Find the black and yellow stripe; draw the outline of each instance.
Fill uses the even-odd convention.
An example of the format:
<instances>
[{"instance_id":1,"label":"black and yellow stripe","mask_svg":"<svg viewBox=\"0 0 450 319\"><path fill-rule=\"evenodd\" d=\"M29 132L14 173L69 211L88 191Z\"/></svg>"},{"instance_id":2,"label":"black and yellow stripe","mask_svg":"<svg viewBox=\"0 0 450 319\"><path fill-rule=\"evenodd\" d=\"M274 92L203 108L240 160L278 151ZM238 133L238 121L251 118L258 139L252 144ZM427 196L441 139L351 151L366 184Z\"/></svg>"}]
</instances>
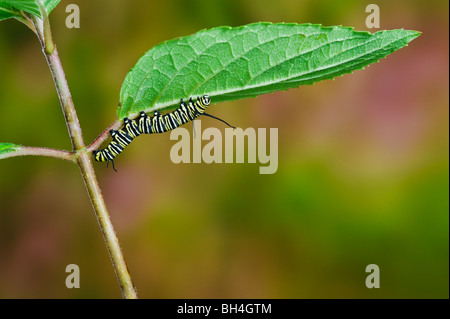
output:
<instances>
[{"instance_id":1,"label":"black and yellow stripe","mask_svg":"<svg viewBox=\"0 0 450 319\"><path fill-rule=\"evenodd\" d=\"M110 133L113 140L109 144L106 148L94 151L93 155L96 161L103 162L112 162L114 170L114 158L120 154L126 146L130 144L135 138L142 134L162 133L173 130L178 127L189 122L202 115L206 115L220 120L230 126L228 123L204 112L211 103L211 99L207 94L197 98L195 102L190 98L187 104L181 98L180 106L172 112L162 115L156 110L153 116L149 116L145 112L141 112L139 117L133 120L126 118L124 120L124 127L119 130L111 130Z\"/></svg>"}]
</instances>

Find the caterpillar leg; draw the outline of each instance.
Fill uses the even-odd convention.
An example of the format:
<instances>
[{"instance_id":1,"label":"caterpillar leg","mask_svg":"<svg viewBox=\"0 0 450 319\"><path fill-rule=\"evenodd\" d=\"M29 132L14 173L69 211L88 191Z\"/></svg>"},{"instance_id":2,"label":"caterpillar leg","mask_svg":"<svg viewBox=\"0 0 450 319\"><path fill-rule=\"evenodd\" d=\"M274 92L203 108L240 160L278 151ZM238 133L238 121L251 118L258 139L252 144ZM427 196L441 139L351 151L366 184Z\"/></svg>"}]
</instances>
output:
<instances>
[{"instance_id":1,"label":"caterpillar leg","mask_svg":"<svg viewBox=\"0 0 450 319\"><path fill-rule=\"evenodd\" d=\"M112 164L113 169L115 172L119 172L115 169L114 160L108 160L107 163L107 169L110 161Z\"/></svg>"},{"instance_id":2,"label":"caterpillar leg","mask_svg":"<svg viewBox=\"0 0 450 319\"><path fill-rule=\"evenodd\" d=\"M95 160L99 162L106 162L108 168L109 162L112 162L113 167L114 171L118 172L117 171L115 168L113 158L114 160L114 156L108 148L105 148L105 149L93 151L93 155Z\"/></svg>"}]
</instances>

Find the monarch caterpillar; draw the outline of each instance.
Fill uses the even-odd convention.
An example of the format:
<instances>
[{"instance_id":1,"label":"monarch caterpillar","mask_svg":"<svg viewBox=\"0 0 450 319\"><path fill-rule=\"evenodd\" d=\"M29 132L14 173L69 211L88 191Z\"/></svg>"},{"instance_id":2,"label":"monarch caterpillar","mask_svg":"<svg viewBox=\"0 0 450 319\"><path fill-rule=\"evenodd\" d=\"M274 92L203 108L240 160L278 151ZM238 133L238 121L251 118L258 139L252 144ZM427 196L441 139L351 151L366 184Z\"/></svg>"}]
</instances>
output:
<instances>
[{"instance_id":1,"label":"monarch caterpillar","mask_svg":"<svg viewBox=\"0 0 450 319\"><path fill-rule=\"evenodd\" d=\"M120 154L124 149L128 145L137 137L142 134L162 133L173 130L179 126L187 123L202 115L205 115L214 118L223 122L229 126L235 128L223 120L209 114L205 113L205 109L211 104L211 99L207 94L197 98L195 102L190 98L188 104L181 99L179 108L169 113L162 115L157 111L154 112L154 116L148 116L144 111L140 112L140 116L133 120L124 117L124 126L118 130L110 130L110 134L113 139L106 148L93 151L94 159L99 162L112 162L113 168L116 172L113 159Z\"/></svg>"}]
</instances>

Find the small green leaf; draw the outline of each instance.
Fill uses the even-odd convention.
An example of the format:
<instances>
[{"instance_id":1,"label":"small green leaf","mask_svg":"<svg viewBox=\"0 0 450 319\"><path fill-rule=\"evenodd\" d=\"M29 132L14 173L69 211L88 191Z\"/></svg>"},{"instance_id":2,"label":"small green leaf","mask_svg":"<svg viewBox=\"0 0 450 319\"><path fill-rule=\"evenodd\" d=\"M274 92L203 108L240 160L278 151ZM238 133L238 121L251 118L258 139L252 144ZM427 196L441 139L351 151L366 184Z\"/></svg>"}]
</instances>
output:
<instances>
[{"instance_id":1,"label":"small green leaf","mask_svg":"<svg viewBox=\"0 0 450 319\"><path fill-rule=\"evenodd\" d=\"M39 17L41 18L41 14L38 6L36 2L37 0L0 0L0 21L6 19L18 16L21 16L20 10ZM61 0L42 0L42 4L43 3L48 15L56 6Z\"/></svg>"},{"instance_id":2,"label":"small green leaf","mask_svg":"<svg viewBox=\"0 0 450 319\"><path fill-rule=\"evenodd\" d=\"M310 24L257 23L234 28L222 27L201 31L193 35L164 42L149 50L128 73L122 86L118 111L119 119L136 116L140 111L164 110L178 105L180 99L207 94L211 96L213 103L238 99L296 87L336 77L364 67L405 46L420 34L416 31L398 30L381 31L376 33L360 32L347 27L325 27Z\"/></svg>"},{"instance_id":3,"label":"small green leaf","mask_svg":"<svg viewBox=\"0 0 450 319\"><path fill-rule=\"evenodd\" d=\"M0 159L2 155L7 153L16 151L22 146L14 144L10 143L0 143Z\"/></svg>"}]
</instances>

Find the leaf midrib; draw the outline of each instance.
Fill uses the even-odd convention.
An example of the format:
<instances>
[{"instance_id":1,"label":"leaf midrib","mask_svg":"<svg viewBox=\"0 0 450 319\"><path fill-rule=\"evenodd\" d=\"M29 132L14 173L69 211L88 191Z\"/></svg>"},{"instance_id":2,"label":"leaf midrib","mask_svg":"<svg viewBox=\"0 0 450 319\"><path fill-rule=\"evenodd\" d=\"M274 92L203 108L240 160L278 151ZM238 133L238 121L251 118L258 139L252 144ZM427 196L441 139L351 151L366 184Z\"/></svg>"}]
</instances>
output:
<instances>
[{"instance_id":1,"label":"leaf midrib","mask_svg":"<svg viewBox=\"0 0 450 319\"><path fill-rule=\"evenodd\" d=\"M222 71L229 65L237 60L242 57L249 52L263 45L268 43L273 42L277 39L284 38L289 38L292 36L286 36L282 37L276 37L267 41L259 43L258 45L251 48L251 50L246 51L241 54L237 56L227 64L223 66L214 74L202 82L201 85L202 85ZM130 106L130 110L132 110L138 95L143 90L142 86L143 82L149 78L150 72L148 72L145 77L141 82L138 90L133 98L133 102ZM175 75L179 75L182 71L186 70L191 63L198 59L201 55L197 54L180 68ZM242 35L242 32L232 37L226 41L216 42L202 50L201 53L202 54L213 46L224 43L227 43L237 36ZM172 83L176 76L173 76L169 82L164 88L162 92L151 102L154 106L161 97L163 92L166 91L170 83ZM324 33L319 31L309 34L306 38ZM320 47L307 51L301 54L306 54L322 47L321 45ZM198 85L187 95L191 95L200 85ZM166 105L169 106L173 104L173 103ZM168 54L170 55L171 49ZM297 35L301 33L295 33ZM167 43L163 44L167 46ZM173 58L171 54L172 60Z\"/></svg>"},{"instance_id":2,"label":"leaf midrib","mask_svg":"<svg viewBox=\"0 0 450 319\"><path fill-rule=\"evenodd\" d=\"M5 8L0 7L0 11L2 11L13 14L13 15L17 15L16 14L14 11L10 10L9 10Z\"/></svg>"},{"instance_id":3,"label":"leaf midrib","mask_svg":"<svg viewBox=\"0 0 450 319\"><path fill-rule=\"evenodd\" d=\"M359 56L343 61L339 63L316 69L312 72L308 72L298 75L307 75L311 73L335 67L349 62L355 60L361 56L360 54ZM379 39L375 37L369 41L354 47L338 53L338 54L334 55L327 59L328 60L336 56L337 55L342 54L348 51L353 50L377 39ZM216 95L223 95L231 93L238 91L241 91L241 89L232 89L228 90L215 91ZM175 100L170 102L163 103L158 107L154 109L158 110L173 105L177 102ZM280 79L267 84L277 84L289 81L289 79ZM258 84L245 87L245 90L248 90L264 86L264 85ZM383 44L383 47L373 50L369 51L369 54L382 50L387 45ZM404 38L405 37L401 37L396 39L388 44L392 44ZM275 67L275 66L300 56L298 56L291 58L275 65L270 68ZM316 49L322 48L325 44L321 46L309 51L304 53L308 53ZM341 39L332 42L344 41L349 39ZM314 77L304 79L305 81L314 78ZM327 44L332 43L331 41ZM366 55L366 53L362 55Z\"/></svg>"},{"instance_id":4,"label":"leaf midrib","mask_svg":"<svg viewBox=\"0 0 450 319\"><path fill-rule=\"evenodd\" d=\"M328 45L338 42L342 42L348 40L340 38L311 49L300 54L287 59L272 65L269 67L252 76L250 80L243 86L245 90L250 89L261 86L261 84L256 84L253 86L248 86L248 82L249 83L259 76L265 72L291 60L295 59L312 52L319 50ZM231 61L214 74L196 86L194 88L190 93L191 94L197 89L211 79L216 76L227 67L227 66L243 56L242 55ZM361 46L371 42L375 40L376 38L369 41L354 47L338 53L338 54L328 57L324 62L329 60L336 55L344 53L348 51L353 50ZM215 92L221 93L217 95L220 95L230 93L236 90L234 89L230 90L218 91ZM275 80L269 84L275 84L283 82L290 79L286 78L277 81ZM272 39L252 48L253 50L264 44L274 41L276 40ZM337 65L343 64L351 60L348 60L343 63L335 64L327 67L331 68ZM306 36L309 37L314 36L318 34L322 34L323 32L315 33ZM311 73L309 64L308 65L309 71L300 75L305 75ZM285 38L290 38L290 35L285 37L279 37L276 39ZM362 38L360 37L354 37L353 39ZM322 69L317 69L313 71L317 71ZM250 50L246 52L247 54ZM265 85L266 83L262 84Z\"/></svg>"}]
</instances>

